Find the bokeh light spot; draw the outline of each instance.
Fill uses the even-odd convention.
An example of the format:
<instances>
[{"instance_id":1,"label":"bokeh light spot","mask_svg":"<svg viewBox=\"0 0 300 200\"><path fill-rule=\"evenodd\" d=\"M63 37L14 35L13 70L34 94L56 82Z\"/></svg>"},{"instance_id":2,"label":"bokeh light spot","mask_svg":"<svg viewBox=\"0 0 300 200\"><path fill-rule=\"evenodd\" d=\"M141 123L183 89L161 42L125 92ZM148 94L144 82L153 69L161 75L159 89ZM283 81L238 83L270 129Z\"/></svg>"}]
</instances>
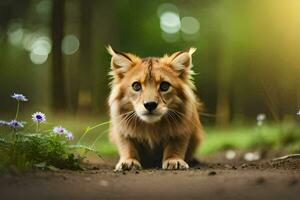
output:
<instances>
[{"instance_id":1,"label":"bokeh light spot","mask_svg":"<svg viewBox=\"0 0 300 200\"><path fill-rule=\"evenodd\" d=\"M33 51L30 53L30 60L31 60L33 64L38 64L36 65L42 64L46 62L48 57L48 54L44 55L35 54Z\"/></svg>"},{"instance_id":2,"label":"bokeh light spot","mask_svg":"<svg viewBox=\"0 0 300 200\"><path fill-rule=\"evenodd\" d=\"M43 36L41 33L38 32L34 33L30 33L26 34L23 40L23 48L30 52L29 56L32 63L37 64L37 65L45 63L47 60L48 56L51 52L52 47L51 44L51 39L47 36Z\"/></svg>"},{"instance_id":3,"label":"bokeh light spot","mask_svg":"<svg viewBox=\"0 0 300 200\"><path fill-rule=\"evenodd\" d=\"M195 34L199 32L200 28L200 24L198 20L196 18L187 16L181 19L181 31L186 34Z\"/></svg>"},{"instance_id":4,"label":"bokeh light spot","mask_svg":"<svg viewBox=\"0 0 300 200\"><path fill-rule=\"evenodd\" d=\"M30 48L31 52L35 53L33 54L42 55L48 55L51 51L51 46L50 39L47 37L44 36L40 37L36 40L35 40Z\"/></svg>"},{"instance_id":5,"label":"bokeh light spot","mask_svg":"<svg viewBox=\"0 0 300 200\"><path fill-rule=\"evenodd\" d=\"M67 55L71 55L75 53L79 48L80 44L79 39L74 35L68 35L64 37L62 43L62 49L63 53Z\"/></svg>"},{"instance_id":6,"label":"bokeh light spot","mask_svg":"<svg viewBox=\"0 0 300 200\"><path fill-rule=\"evenodd\" d=\"M160 17L160 26L163 31L167 33L175 33L179 31L181 26L181 24L179 16L177 13L166 11L168 12L164 12Z\"/></svg>"},{"instance_id":7,"label":"bokeh light spot","mask_svg":"<svg viewBox=\"0 0 300 200\"><path fill-rule=\"evenodd\" d=\"M24 36L24 29L23 29L21 24L19 23L12 23L8 28L7 32L8 38L8 39L10 43L11 44L15 46L19 46L22 42L22 40Z\"/></svg>"},{"instance_id":8,"label":"bokeh light spot","mask_svg":"<svg viewBox=\"0 0 300 200\"><path fill-rule=\"evenodd\" d=\"M36 12L39 14L49 14L51 12L52 2L51 0L41 0L36 6Z\"/></svg>"}]
</instances>

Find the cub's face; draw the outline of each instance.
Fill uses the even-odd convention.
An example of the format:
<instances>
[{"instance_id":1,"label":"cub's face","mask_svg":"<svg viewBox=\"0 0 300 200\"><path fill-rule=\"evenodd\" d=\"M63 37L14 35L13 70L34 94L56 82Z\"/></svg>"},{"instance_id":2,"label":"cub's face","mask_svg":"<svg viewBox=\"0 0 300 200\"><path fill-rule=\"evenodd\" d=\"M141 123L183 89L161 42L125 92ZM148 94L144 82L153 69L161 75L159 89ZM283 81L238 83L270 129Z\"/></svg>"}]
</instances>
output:
<instances>
[{"instance_id":1,"label":"cub's face","mask_svg":"<svg viewBox=\"0 0 300 200\"><path fill-rule=\"evenodd\" d=\"M165 56L162 58L155 58L151 57L142 59L131 54L117 52L109 47L108 50L112 57L111 65L112 69L112 73L114 80L112 85L113 89L118 87L117 94L114 94L120 103L120 114L132 113L141 120L147 123L154 123L160 121L164 116L175 117L175 115L179 116L181 108L184 106L185 94L184 88L189 84L189 76L191 65L191 56L195 49L190 49L189 51L177 52L170 56Z\"/></svg>"},{"instance_id":2,"label":"cub's face","mask_svg":"<svg viewBox=\"0 0 300 200\"><path fill-rule=\"evenodd\" d=\"M148 123L153 123L159 121L172 107L176 103L177 97L177 93L176 89L177 85L177 77L161 63L159 59L153 58L142 59L142 61L138 65L126 74L124 78L124 82L128 82L124 89L128 98L131 103L134 110L139 118L144 121Z\"/></svg>"}]
</instances>

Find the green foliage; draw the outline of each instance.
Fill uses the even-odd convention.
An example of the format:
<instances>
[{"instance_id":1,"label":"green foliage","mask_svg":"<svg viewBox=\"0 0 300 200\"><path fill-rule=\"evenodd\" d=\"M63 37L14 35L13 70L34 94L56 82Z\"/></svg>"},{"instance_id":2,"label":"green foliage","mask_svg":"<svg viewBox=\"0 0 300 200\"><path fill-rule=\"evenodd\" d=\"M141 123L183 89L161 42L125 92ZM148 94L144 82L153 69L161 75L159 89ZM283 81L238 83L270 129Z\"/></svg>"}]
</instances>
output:
<instances>
[{"instance_id":1,"label":"green foliage","mask_svg":"<svg viewBox=\"0 0 300 200\"><path fill-rule=\"evenodd\" d=\"M100 153L94 149L84 145L71 145L67 139L62 135L56 134L51 132L49 133L17 133L15 141L3 138L0 139L0 157L1 155L0 167L3 168L10 166L14 166L21 169L26 168L36 167L44 169L55 169L52 167L58 168L71 169L76 170L83 169L81 165L84 159L84 155L88 152L93 152L100 156ZM81 153L82 148L85 152Z\"/></svg>"},{"instance_id":2,"label":"green foliage","mask_svg":"<svg viewBox=\"0 0 300 200\"><path fill-rule=\"evenodd\" d=\"M241 149L245 150L254 149L279 149L288 151L292 153L300 152L300 127L298 123L290 122L285 122L281 124L274 124L252 127L234 127L230 129L224 130L214 129L210 129L206 130L207 134L199 152L201 155L205 155L213 153L221 150L232 149Z\"/></svg>"},{"instance_id":3,"label":"green foliage","mask_svg":"<svg viewBox=\"0 0 300 200\"><path fill-rule=\"evenodd\" d=\"M87 146L80 144L81 140L86 136L88 132L109 122L102 123L86 129L75 145L70 143L74 138L73 133L60 126L56 126L51 130L45 131L41 130L41 125L46 123L46 114L39 112L32 113L32 120L36 126L35 131L29 130L33 128L27 125L27 123L22 121L18 121L20 104L29 100L23 95L14 93L11 97L17 101L17 105L16 114L13 120L7 121L0 120L0 170L4 170L10 167L14 167L18 169L23 169L36 167L43 169L57 170L60 168L76 170L83 169L82 165L86 154L89 152L95 153L101 157L99 152L92 147L95 145Z\"/></svg>"}]
</instances>

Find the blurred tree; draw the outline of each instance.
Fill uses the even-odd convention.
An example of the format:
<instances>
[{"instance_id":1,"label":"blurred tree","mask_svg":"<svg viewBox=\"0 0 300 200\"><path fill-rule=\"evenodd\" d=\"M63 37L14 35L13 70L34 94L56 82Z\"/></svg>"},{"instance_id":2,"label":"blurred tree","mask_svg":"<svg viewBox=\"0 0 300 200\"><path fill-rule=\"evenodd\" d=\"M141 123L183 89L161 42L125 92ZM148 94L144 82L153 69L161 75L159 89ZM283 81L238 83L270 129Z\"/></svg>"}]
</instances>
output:
<instances>
[{"instance_id":1,"label":"blurred tree","mask_svg":"<svg viewBox=\"0 0 300 200\"><path fill-rule=\"evenodd\" d=\"M192 46L198 47L198 51L193 58L195 73L200 74L194 78L200 95L206 106L205 112L212 114L217 113L217 118L204 118L212 122L217 121L218 125L225 126L232 120L247 119L254 119L258 113L265 113L269 118L279 115L278 119L284 119L285 115L293 115L300 105L299 68L300 36L299 0L291 0L285 4L278 0L263 0L258 3L252 0L240 1L179 0L169 1L177 7L180 19L190 16L195 18L200 22L199 34L191 41L182 30L183 25L177 33L174 41L167 41L160 25L161 18L157 14L158 9L166 2L159 0L148 1L132 0L117 0L113 1L97 0L70 0L66 1L52 0L0 0L0 69L1 101L0 108L8 110L9 100L2 99L14 90L26 93L34 106L43 106L48 109L48 104L52 102L52 107L56 110L63 110L67 108L75 112L77 108L88 111L88 114L95 113L105 114L107 97L109 92L108 84L109 80L108 75L110 58L105 49L106 44L110 44L121 51L129 51L143 57L151 55L159 56ZM76 47L73 53L65 53L61 56L61 45L63 33L76 39ZM45 48L51 50L52 63L46 61L41 64L35 63L32 55L33 49L39 50L35 53L44 53ZM52 29L53 46L39 42L41 37L49 42L48 37ZM74 43L66 41L64 47L74 47ZM52 13L52 25L48 24Z\"/></svg>"},{"instance_id":2,"label":"blurred tree","mask_svg":"<svg viewBox=\"0 0 300 200\"><path fill-rule=\"evenodd\" d=\"M52 69L51 73L52 79L51 85L52 99L52 108L56 111L64 111L66 108L66 98L65 81L64 70L62 50L61 49L64 30L64 22L65 4L65 0L53 0L52 15L52 22L51 26L52 34L52 53L53 51L52 58Z\"/></svg>"},{"instance_id":3,"label":"blurred tree","mask_svg":"<svg viewBox=\"0 0 300 200\"><path fill-rule=\"evenodd\" d=\"M92 68L91 57L92 53L91 44L91 24L93 16L92 7L93 9L94 1L92 0L84 0L86 1L80 0L80 10L81 14L80 19L80 39L81 45L80 50L79 73L80 73L79 80L79 84L77 100L77 112L90 112L92 108L92 85L93 81L91 81L92 73Z\"/></svg>"},{"instance_id":4,"label":"blurred tree","mask_svg":"<svg viewBox=\"0 0 300 200\"><path fill-rule=\"evenodd\" d=\"M94 1L93 8L93 12L91 32L92 44L91 43L92 53L92 60L91 58L92 66L91 81L92 87L92 101L93 113L99 114L99 113L103 114L107 113L107 96L109 92L109 79L108 74L110 67L110 56L106 51L105 47L109 44L118 49L120 39L120 35L119 30L120 22L121 21L117 20L119 13L117 7L119 1L112 1L98 0Z\"/></svg>"}]
</instances>

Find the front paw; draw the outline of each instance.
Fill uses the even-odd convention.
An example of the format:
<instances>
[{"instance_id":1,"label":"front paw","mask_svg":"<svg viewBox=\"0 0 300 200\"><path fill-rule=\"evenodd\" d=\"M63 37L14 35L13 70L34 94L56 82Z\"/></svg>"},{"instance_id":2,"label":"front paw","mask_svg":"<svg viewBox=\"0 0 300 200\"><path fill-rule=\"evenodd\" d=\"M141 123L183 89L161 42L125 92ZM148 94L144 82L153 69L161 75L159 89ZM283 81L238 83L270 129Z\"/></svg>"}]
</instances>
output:
<instances>
[{"instance_id":1,"label":"front paw","mask_svg":"<svg viewBox=\"0 0 300 200\"><path fill-rule=\"evenodd\" d=\"M163 161L163 165L162 168L168 170L185 170L189 168L189 165L182 159L174 158L170 158L168 159L167 159Z\"/></svg>"},{"instance_id":2,"label":"front paw","mask_svg":"<svg viewBox=\"0 0 300 200\"><path fill-rule=\"evenodd\" d=\"M115 168L115 171L122 171L136 169L141 169L141 165L139 161L138 160L129 158L130 159L120 159L120 160L117 164Z\"/></svg>"}]
</instances>

